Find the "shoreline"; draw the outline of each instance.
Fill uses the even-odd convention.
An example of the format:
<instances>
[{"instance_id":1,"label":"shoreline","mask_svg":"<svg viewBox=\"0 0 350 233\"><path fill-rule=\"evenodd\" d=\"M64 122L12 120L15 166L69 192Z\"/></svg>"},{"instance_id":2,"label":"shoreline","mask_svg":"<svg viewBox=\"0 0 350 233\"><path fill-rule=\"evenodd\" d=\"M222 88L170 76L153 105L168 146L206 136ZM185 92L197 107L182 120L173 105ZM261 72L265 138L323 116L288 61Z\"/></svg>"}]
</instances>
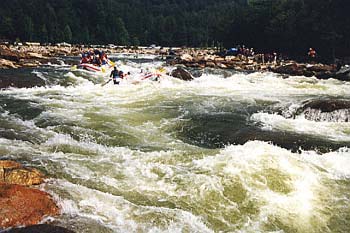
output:
<instances>
[{"instance_id":1,"label":"shoreline","mask_svg":"<svg viewBox=\"0 0 350 233\"><path fill-rule=\"evenodd\" d=\"M270 60L264 59L264 54L258 54L251 56L246 56L239 54L235 56L223 56L217 55L214 49L184 48L176 48L172 49L168 48L124 47L118 47L112 48L104 46L81 46L73 45L66 46L52 45L48 46L40 45L24 45L20 46L10 45L0 45L0 69L15 69L25 67L37 67L49 63L60 64L57 58L67 56L79 56L83 51L94 48L103 50L108 54L140 54L160 56L169 65L175 66L180 65L190 68L202 68L232 69L238 71L261 72L271 72L283 75L294 76L303 76L310 77L314 76L319 79L326 79L333 78L345 81L350 81L350 69L346 67L342 70L335 64L330 65L321 63L300 63L293 60Z\"/></svg>"}]
</instances>

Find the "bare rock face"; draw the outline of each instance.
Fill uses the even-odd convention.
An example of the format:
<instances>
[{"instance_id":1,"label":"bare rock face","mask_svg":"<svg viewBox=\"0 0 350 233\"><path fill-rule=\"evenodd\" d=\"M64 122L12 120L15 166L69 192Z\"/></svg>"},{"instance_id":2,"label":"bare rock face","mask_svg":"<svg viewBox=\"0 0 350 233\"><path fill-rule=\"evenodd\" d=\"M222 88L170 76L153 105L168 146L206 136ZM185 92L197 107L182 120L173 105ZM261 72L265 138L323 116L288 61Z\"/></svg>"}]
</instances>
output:
<instances>
[{"instance_id":1,"label":"bare rock face","mask_svg":"<svg viewBox=\"0 0 350 233\"><path fill-rule=\"evenodd\" d=\"M14 68L14 69L19 67L12 61L1 58L0 59L0 69Z\"/></svg>"},{"instance_id":2,"label":"bare rock face","mask_svg":"<svg viewBox=\"0 0 350 233\"><path fill-rule=\"evenodd\" d=\"M59 214L59 209L51 198L48 194L42 191L34 189L19 185L5 184L0 184L0 229L4 228L20 226L25 226L37 224L46 216L54 216Z\"/></svg>"},{"instance_id":3,"label":"bare rock face","mask_svg":"<svg viewBox=\"0 0 350 233\"><path fill-rule=\"evenodd\" d=\"M4 160L6 161L0 161L0 182L11 184L25 185L26 186L36 185L40 184L44 182L44 176L41 172L36 169L27 168L23 168L22 165L13 161L8 161Z\"/></svg>"},{"instance_id":4,"label":"bare rock face","mask_svg":"<svg viewBox=\"0 0 350 233\"><path fill-rule=\"evenodd\" d=\"M193 75L192 77L191 73L184 69L180 67L176 68L176 69L172 71L171 76L172 76L179 79L186 81L189 81L193 80Z\"/></svg>"},{"instance_id":5,"label":"bare rock face","mask_svg":"<svg viewBox=\"0 0 350 233\"><path fill-rule=\"evenodd\" d=\"M182 62L183 61L190 62L194 59L193 58L191 55L187 54L183 54L181 57Z\"/></svg>"},{"instance_id":6,"label":"bare rock face","mask_svg":"<svg viewBox=\"0 0 350 233\"><path fill-rule=\"evenodd\" d=\"M10 50L10 49L5 46L0 46L0 58L1 58L12 61L17 62L19 62L21 56L20 55L18 52Z\"/></svg>"}]
</instances>

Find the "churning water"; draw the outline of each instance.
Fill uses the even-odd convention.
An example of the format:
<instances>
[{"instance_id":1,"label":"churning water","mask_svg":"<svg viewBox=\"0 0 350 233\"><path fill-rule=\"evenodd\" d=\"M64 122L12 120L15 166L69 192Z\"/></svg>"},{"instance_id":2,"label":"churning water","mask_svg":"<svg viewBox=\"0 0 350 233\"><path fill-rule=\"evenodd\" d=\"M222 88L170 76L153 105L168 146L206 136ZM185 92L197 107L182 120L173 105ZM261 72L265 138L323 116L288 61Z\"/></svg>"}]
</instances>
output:
<instances>
[{"instance_id":1,"label":"churning water","mask_svg":"<svg viewBox=\"0 0 350 233\"><path fill-rule=\"evenodd\" d=\"M63 65L34 69L31 74L46 80L47 87L3 90L0 94L0 155L2 159L12 159L43 170L51 179L41 188L53 195L62 209L62 215L50 221L78 232L349 232L350 226L350 123L346 121L318 121L307 118L302 114L291 116L307 101L327 99L336 101L350 99L350 83L302 77L283 79L277 75L269 73L223 73L217 70L208 70L200 77L188 83L165 75L158 82L144 81L139 83L127 80L117 87L111 83L101 86L107 79L84 72L70 72L69 67ZM130 80L135 79L140 69L155 68L163 63L145 59L141 62L126 62L122 67L131 73Z\"/></svg>"}]
</instances>

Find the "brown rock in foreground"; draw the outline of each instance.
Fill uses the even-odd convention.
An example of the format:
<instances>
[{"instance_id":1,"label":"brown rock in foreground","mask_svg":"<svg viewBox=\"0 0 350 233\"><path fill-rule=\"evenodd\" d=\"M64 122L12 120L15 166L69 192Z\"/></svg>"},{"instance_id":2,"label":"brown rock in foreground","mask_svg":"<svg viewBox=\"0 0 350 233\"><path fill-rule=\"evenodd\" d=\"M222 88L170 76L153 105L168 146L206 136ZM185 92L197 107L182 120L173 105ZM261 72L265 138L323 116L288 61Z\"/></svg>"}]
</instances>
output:
<instances>
[{"instance_id":1,"label":"brown rock in foreground","mask_svg":"<svg viewBox=\"0 0 350 233\"><path fill-rule=\"evenodd\" d=\"M0 229L2 228L33 225L38 223L46 216L54 216L59 214L59 209L49 195L42 191L18 185L0 184Z\"/></svg>"}]
</instances>

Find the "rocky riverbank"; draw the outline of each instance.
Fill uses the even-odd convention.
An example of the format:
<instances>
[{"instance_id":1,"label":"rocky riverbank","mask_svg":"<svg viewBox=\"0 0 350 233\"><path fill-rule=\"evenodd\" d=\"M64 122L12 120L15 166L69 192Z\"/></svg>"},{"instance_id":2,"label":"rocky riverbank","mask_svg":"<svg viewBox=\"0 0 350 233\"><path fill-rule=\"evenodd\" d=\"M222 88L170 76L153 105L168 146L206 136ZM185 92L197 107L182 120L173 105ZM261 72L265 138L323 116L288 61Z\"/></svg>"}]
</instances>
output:
<instances>
[{"instance_id":1,"label":"rocky riverbank","mask_svg":"<svg viewBox=\"0 0 350 233\"><path fill-rule=\"evenodd\" d=\"M314 76L321 79L333 78L345 81L350 81L350 68L346 66L342 67L334 64L332 65L316 63L310 64L301 63L291 60L284 60L271 57L267 57L263 54L259 54L248 56L240 54L233 56L216 55L215 50L207 49L179 48L175 49L163 48L147 48L141 47L137 48L127 47L96 47L107 52L107 54L116 53L145 54L159 55L167 59L168 65L182 65L186 67L197 68L204 68L208 67L222 69L230 69L238 71L261 72L267 71L290 76L305 76L309 77ZM58 63L57 58L64 56L79 56L85 50L92 48L92 46L87 47L81 46L8 46L0 45L0 69L4 69L26 67L35 67L49 63ZM21 84L17 85L10 80L1 78L0 83L0 88L5 88L11 86L16 86L21 87Z\"/></svg>"},{"instance_id":2,"label":"rocky riverbank","mask_svg":"<svg viewBox=\"0 0 350 233\"><path fill-rule=\"evenodd\" d=\"M8 228L28 226L40 223L45 217L58 215L60 211L58 207L52 199L50 195L34 187L44 182L44 175L36 169L23 167L22 165L14 161L0 160L0 231Z\"/></svg>"},{"instance_id":3,"label":"rocky riverbank","mask_svg":"<svg viewBox=\"0 0 350 233\"><path fill-rule=\"evenodd\" d=\"M36 67L49 62L53 63L57 63L57 58L64 56L78 56L85 50L92 48L97 48L106 51L107 54L116 53L133 53L142 54L163 55L167 54L167 49L151 48L134 48L120 47L110 48L100 47L68 46L24 46L0 45L0 69L4 69L26 67Z\"/></svg>"},{"instance_id":4,"label":"rocky riverbank","mask_svg":"<svg viewBox=\"0 0 350 233\"><path fill-rule=\"evenodd\" d=\"M188 53L179 52L175 58L168 61L169 64L174 65L180 64L192 68L204 68L206 67L224 69L231 69L239 71L248 71L253 72L257 71L262 72L266 71L293 76L305 76L310 77L314 76L320 79L334 78L346 81L350 81L350 68L346 67L342 68L334 64L330 65L326 64L316 63L309 64L301 63L291 60L281 60L273 59L271 60L265 59L263 54L259 54L247 57L239 54L236 56L222 56L216 55L209 51L186 50Z\"/></svg>"}]
</instances>

